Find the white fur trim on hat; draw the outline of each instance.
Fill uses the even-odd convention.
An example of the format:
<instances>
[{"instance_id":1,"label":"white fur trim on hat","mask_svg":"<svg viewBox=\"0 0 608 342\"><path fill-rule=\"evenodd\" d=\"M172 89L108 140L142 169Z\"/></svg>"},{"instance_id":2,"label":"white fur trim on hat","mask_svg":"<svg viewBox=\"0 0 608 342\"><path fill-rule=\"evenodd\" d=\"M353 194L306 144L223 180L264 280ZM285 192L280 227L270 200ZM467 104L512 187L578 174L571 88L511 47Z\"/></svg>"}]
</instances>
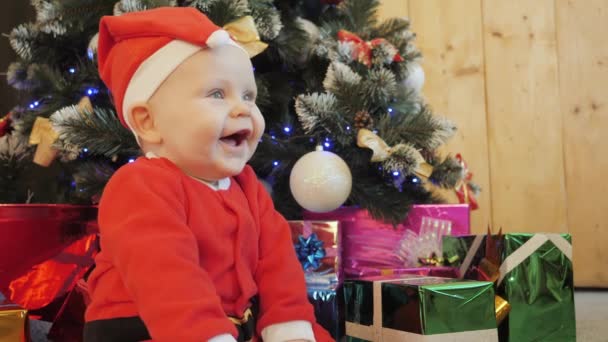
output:
<instances>
[{"instance_id":1,"label":"white fur trim on hat","mask_svg":"<svg viewBox=\"0 0 608 342\"><path fill-rule=\"evenodd\" d=\"M123 100L122 110L124 121L134 134L132 123L130 121L130 112L135 103L148 101L165 79L182 63L188 58L204 48L203 47L179 40L173 40L158 50L141 63L132 77L127 87ZM223 45L233 45L238 47L245 52L237 43L232 40L227 32L223 30L217 30L210 35L206 42L207 46L211 48Z\"/></svg>"}]
</instances>

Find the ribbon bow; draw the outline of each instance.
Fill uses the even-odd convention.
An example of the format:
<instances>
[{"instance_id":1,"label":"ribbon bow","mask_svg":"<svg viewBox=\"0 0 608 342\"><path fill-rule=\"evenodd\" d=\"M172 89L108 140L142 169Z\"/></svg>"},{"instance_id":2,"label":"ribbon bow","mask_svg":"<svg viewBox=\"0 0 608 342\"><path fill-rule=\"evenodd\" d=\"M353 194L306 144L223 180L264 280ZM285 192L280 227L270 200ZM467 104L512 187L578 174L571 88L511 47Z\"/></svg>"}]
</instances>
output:
<instances>
[{"instance_id":1,"label":"ribbon bow","mask_svg":"<svg viewBox=\"0 0 608 342\"><path fill-rule=\"evenodd\" d=\"M372 50L378 46L383 44L389 46L394 51L393 62L401 62L404 60L395 47L384 38L376 38L370 41L365 41L357 35L347 30L340 30L338 33L338 41L350 43L353 45L352 58L369 67L371 66L372 56Z\"/></svg>"},{"instance_id":2,"label":"ribbon bow","mask_svg":"<svg viewBox=\"0 0 608 342\"><path fill-rule=\"evenodd\" d=\"M34 163L46 167L50 165L55 158L58 152L53 146L59 135L54 129L51 122L48 118L37 117L34 123L29 139L29 143L32 145L38 145L33 159Z\"/></svg>"},{"instance_id":3,"label":"ribbon bow","mask_svg":"<svg viewBox=\"0 0 608 342\"><path fill-rule=\"evenodd\" d=\"M4 136L9 130L11 122L11 118L12 112L7 113L4 117L0 118L0 137Z\"/></svg>"},{"instance_id":4,"label":"ribbon bow","mask_svg":"<svg viewBox=\"0 0 608 342\"><path fill-rule=\"evenodd\" d=\"M302 235L298 236L298 241L295 246L296 253L300 262L302 266L305 271L314 270L318 269L321 264L321 260L327 255L323 246L323 241L319 240L316 234L312 233L311 235L306 238Z\"/></svg>"},{"instance_id":5,"label":"ribbon bow","mask_svg":"<svg viewBox=\"0 0 608 342\"><path fill-rule=\"evenodd\" d=\"M461 154L456 154L456 158L463 169L464 176L460 182L456 185L455 190L461 204L462 203L469 203L472 210L478 209L478 205L477 201L475 197L475 193L471 185L471 181L473 176L473 173L469 171L466 163L462 158Z\"/></svg>"},{"instance_id":6,"label":"ribbon bow","mask_svg":"<svg viewBox=\"0 0 608 342\"><path fill-rule=\"evenodd\" d=\"M381 162L389 158L394 151L394 147L390 147L383 139L368 129L361 128L358 132L357 139L357 145L360 147L365 147L370 149L374 152L371 158L371 162ZM417 175L424 178L428 178L432 173L433 167L425 161L423 156L416 150L417 154L418 166L415 171Z\"/></svg>"},{"instance_id":7,"label":"ribbon bow","mask_svg":"<svg viewBox=\"0 0 608 342\"><path fill-rule=\"evenodd\" d=\"M223 29L228 32L232 39L248 53L250 58L254 57L262 52L267 48L268 44L261 41L253 19L251 16L245 16L225 25Z\"/></svg>"}]
</instances>

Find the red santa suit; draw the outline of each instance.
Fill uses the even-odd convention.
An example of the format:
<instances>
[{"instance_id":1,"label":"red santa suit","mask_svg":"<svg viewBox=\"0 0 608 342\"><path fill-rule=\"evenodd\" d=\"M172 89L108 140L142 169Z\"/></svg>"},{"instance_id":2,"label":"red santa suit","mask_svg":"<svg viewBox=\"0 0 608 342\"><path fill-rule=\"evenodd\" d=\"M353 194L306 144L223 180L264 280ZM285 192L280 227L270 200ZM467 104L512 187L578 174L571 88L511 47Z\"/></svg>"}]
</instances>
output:
<instances>
[{"instance_id":1,"label":"red santa suit","mask_svg":"<svg viewBox=\"0 0 608 342\"><path fill-rule=\"evenodd\" d=\"M312 306L308 303L303 272L297 260L286 221L275 210L269 197L249 166L238 175L221 181L219 190L188 176L166 158L142 158L117 170L106 186L99 207L101 250L96 259L96 267L89 279L91 302L86 312L85 341L103 341L114 340L109 334L123 341L151 338L156 341L179 342L202 341L234 341L238 334L233 318L240 318L247 313L254 297L258 310L256 332L267 342L280 342L293 339L332 341L328 333L315 324ZM111 91L119 119L125 127L131 128L127 113L138 103L146 102L170 74L184 61L198 51L228 44L236 45L227 32L219 28L197 9L190 7L167 7L102 18L99 31L98 61L100 77Z\"/></svg>"},{"instance_id":2,"label":"red santa suit","mask_svg":"<svg viewBox=\"0 0 608 342\"><path fill-rule=\"evenodd\" d=\"M99 208L99 222L101 237L101 251L96 259L96 267L89 279L91 302L86 313L86 322L137 316L141 317L152 338L159 341L204 341L228 333L236 337L237 333L233 323L227 316L240 317L249 306L251 297L259 296L260 309L256 331L261 335L275 328L282 330L306 329L312 325L317 335L317 341L331 340L328 334L316 325L313 310L307 299L304 275L293 248L287 221L274 209L271 199L248 165L240 175L222 181L229 183L226 190L215 190L200 181L187 176L168 160L163 158L140 158L118 170L105 188Z\"/></svg>"}]
</instances>

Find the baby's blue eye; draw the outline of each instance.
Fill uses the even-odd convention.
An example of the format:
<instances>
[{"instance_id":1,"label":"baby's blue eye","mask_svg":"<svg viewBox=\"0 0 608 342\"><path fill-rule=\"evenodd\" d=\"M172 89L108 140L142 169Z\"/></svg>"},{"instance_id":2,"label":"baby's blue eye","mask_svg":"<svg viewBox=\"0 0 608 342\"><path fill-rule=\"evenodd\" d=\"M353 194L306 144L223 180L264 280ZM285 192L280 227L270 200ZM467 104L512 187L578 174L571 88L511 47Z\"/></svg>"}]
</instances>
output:
<instances>
[{"instance_id":1,"label":"baby's blue eye","mask_svg":"<svg viewBox=\"0 0 608 342\"><path fill-rule=\"evenodd\" d=\"M244 95L243 98L246 101L254 101L255 99L254 95L250 93L248 93Z\"/></svg>"},{"instance_id":2,"label":"baby's blue eye","mask_svg":"<svg viewBox=\"0 0 608 342\"><path fill-rule=\"evenodd\" d=\"M209 96L215 99L223 99L224 97L224 95L222 91L220 90L216 90L209 94Z\"/></svg>"}]
</instances>

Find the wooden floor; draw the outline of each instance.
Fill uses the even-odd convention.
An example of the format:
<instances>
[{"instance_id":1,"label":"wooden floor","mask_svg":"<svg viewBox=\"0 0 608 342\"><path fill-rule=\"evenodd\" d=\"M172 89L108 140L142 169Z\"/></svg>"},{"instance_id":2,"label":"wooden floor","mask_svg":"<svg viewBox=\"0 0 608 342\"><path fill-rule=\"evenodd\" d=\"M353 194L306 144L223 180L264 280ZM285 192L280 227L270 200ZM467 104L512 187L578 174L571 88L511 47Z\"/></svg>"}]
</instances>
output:
<instances>
[{"instance_id":1,"label":"wooden floor","mask_svg":"<svg viewBox=\"0 0 608 342\"><path fill-rule=\"evenodd\" d=\"M577 342L604 342L608 341L608 290L596 291L580 290L575 293L576 314L577 324Z\"/></svg>"}]
</instances>

